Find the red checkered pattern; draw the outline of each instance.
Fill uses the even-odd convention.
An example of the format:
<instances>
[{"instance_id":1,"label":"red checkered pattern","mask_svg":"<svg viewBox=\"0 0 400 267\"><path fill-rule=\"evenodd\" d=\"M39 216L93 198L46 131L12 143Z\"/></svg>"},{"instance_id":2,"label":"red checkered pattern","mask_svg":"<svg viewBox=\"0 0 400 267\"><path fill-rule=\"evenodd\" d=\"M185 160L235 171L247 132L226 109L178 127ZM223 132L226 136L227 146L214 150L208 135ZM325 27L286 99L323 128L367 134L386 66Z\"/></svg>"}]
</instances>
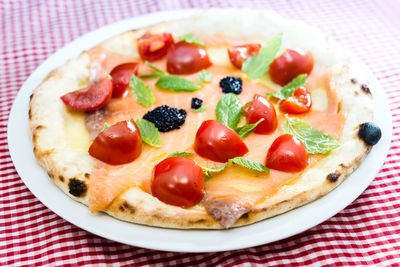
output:
<instances>
[{"instance_id":1,"label":"red checkered pattern","mask_svg":"<svg viewBox=\"0 0 400 267\"><path fill-rule=\"evenodd\" d=\"M302 1L188 0L135 0L119 1L113 0L97 1L93 0L55 1L0 0L0 185L0 265L93 265L123 265L162 264L166 265L189 264L202 266L243 264L245 266L272 265L400 265L400 64L400 0L372 1L342 1L306 0ZM389 100L393 123L393 143L384 165L374 181L360 197L344 210L329 220L301 234L273 243L252 248L226 252L197 254L162 252L119 244L88 233L63 220L40 203L23 184L12 164L7 146L6 131L8 117L12 103L20 87L34 69L59 48L86 33L116 21L158 11L195 7L248 7L258 9L273 9L285 16L295 18L317 26L344 45L351 49L370 67L381 83Z\"/></svg>"}]
</instances>

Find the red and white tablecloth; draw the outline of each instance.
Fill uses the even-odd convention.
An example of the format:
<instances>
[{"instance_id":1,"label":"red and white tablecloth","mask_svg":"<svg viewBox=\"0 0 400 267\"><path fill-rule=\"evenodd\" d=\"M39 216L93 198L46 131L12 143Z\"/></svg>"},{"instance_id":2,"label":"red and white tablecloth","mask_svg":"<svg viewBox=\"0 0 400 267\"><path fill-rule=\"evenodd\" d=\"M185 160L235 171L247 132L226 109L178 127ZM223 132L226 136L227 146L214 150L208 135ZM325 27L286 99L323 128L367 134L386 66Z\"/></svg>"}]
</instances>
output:
<instances>
[{"instance_id":1,"label":"red and white tablecloth","mask_svg":"<svg viewBox=\"0 0 400 267\"><path fill-rule=\"evenodd\" d=\"M0 198L0 265L18 266L23 265L122 265L163 264L167 265L188 264L204 266L241 264L245 266L262 265L309 265L400 265L400 0L352 1L320 1L306 0L302 1L188 0L131 0L123 1L109 0L99 1L93 0L55 1L0 0ZM247 7L257 9L272 9L285 16L299 19L316 26L355 52L372 70L382 85L390 104L393 123L393 139L390 151L381 170L367 190L347 208L329 220L301 234L270 244L235 251L197 254L164 252L125 245L101 238L78 228L59 217L37 200L26 187L18 175L9 156L6 133L9 113L14 99L23 83L38 65L58 49L81 35L116 21L158 11L195 7L199 8L218 7Z\"/></svg>"}]
</instances>

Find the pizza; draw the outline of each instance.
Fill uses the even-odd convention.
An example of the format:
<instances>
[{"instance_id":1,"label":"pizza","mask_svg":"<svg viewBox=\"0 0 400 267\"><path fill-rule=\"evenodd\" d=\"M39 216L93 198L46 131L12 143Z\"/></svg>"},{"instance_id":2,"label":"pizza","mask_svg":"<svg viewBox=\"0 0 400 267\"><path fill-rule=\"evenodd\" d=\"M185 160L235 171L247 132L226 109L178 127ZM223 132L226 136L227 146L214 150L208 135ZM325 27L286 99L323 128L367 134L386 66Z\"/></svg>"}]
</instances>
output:
<instances>
[{"instance_id":1,"label":"pizza","mask_svg":"<svg viewBox=\"0 0 400 267\"><path fill-rule=\"evenodd\" d=\"M165 22L117 35L82 53L51 72L33 92L30 100L29 121L36 158L57 186L73 199L87 205L91 212L103 212L122 220L145 225L173 228L222 229L250 224L285 212L315 200L331 191L359 166L364 158L381 137L381 131L373 121L374 102L369 86L371 78L363 64L348 51L317 29L298 21L283 18L273 12L236 9L206 10L198 16L181 20Z\"/></svg>"}]
</instances>

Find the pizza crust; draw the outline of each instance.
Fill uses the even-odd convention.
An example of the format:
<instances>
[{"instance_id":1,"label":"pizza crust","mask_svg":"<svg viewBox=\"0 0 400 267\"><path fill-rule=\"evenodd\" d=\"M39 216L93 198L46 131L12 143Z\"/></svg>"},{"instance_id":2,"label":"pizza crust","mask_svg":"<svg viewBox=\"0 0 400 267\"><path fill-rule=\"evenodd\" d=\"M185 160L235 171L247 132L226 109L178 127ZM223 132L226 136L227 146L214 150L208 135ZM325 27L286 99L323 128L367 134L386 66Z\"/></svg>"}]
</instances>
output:
<instances>
[{"instance_id":1,"label":"pizza crust","mask_svg":"<svg viewBox=\"0 0 400 267\"><path fill-rule=\"evenodd\" d=\"M233 227L249 224L277 215L310 202L326 194L337 186L358 167L371 148L357 137L358 124L373 120L373 102L372 95L361 88L361 84L368 84L370 78L364 65L349 52L334 41L328 38L319 30L301 22L283 18L273 12L238 9L215 9L206 11L197 17L180 21L167 22L119 35L99 44L112 51L138 58L135 40L145 32L171 32L175 37L186 33L207 34L222 33L229 36L240 36L252 42L258 41L263 43L279 32L284 32L282 47L299 47L310 50L314 57L316 70L322 70L332 66L333 73L331 87L336 89L341 103L341 110L347 117L340 141L341 146L304 173L296 182L281 187L275 195L256 205L236 222ZM58 98L66 93L81 88L90 82L90 59L87 52L83 52L77 59L71 59L64 65L51 72L47 77L33 92L30 104L29 121L36 158L45 169L58 187L75 200L88 206L88 193L71 191L70 180L79 181L87 187L90 187L90 176L93 160L87 153L78 153L68 148L64 131L64 118L68 109ZM165 204L134 186L115 199L105 212L119 219L136 223L154 226L173 228L199 228L218 229L223 228L220 223L212 218L201 204L189 209L185 209Z\"/></svg>"}]
</instances>

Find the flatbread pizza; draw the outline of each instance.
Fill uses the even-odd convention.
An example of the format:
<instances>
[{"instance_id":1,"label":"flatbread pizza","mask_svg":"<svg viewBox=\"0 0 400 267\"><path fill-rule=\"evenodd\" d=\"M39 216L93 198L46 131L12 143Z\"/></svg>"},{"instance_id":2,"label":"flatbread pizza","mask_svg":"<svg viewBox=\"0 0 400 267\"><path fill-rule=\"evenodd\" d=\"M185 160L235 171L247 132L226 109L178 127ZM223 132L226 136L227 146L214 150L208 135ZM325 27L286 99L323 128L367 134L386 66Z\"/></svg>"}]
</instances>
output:
<instances>
[{"instance_id":1,"label":"flatbread pizza","mask_svg":"<svg viewBox=\"0 0 400 267\"><path fill-rule=\"evenodd\" d=\"M51 72L32 94L30 103L29 120L35 156L57 186L73 199L87 205L91 212L104 212L118 219L146 225L173 228L222 229L250 224L285 212L310 202L330 192L358 167L371 148L379 141L381 134L379 127L373 123L373 97L369 88L371 78L362 63L349 52L315 28L298 21L283 18L272 12L241 9L215 9L205 11L194 18L165 22L117 35L90 49Z\"/></svg>"}]
</instances>

